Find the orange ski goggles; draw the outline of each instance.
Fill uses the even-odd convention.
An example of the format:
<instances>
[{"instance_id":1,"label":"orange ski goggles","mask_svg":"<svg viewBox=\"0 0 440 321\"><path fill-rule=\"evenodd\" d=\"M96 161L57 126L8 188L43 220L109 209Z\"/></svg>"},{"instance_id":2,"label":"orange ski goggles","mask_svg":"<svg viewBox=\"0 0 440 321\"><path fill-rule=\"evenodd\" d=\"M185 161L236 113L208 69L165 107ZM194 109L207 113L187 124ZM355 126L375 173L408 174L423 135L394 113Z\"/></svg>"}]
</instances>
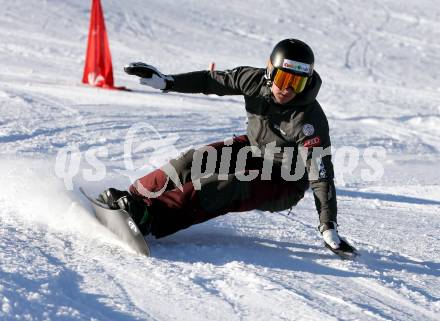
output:
<instances>
[{"instance_id":1,"label":"orange ski goggles","mask_svg":"<svg viewBox=\"0 0 440 321\"><path fill-rule=\"evenodd\" d=\"M296 94L297 92L297 94L302 92L306 86L310 78L311 77L307 76L298 75L286 72L280 69L276 69L275 71L275 75L273 79L273 81L277 87L281 90L291 87Z\"/></svg>"}]
</instances>

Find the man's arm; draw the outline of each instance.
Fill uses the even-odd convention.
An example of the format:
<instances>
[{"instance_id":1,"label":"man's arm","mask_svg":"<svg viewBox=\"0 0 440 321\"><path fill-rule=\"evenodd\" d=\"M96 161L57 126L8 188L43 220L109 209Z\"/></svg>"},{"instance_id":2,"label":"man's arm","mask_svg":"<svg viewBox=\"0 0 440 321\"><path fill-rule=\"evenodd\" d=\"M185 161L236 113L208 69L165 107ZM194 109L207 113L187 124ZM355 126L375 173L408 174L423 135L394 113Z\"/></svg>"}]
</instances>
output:
<instances>
[{"instance_id":1,"label":"man's arm","mask_svg":"<svg viewBox=\"0 0 440 321\"><path fill-rule=\"evenodd\" d=\"M326 148L318 147L314 147L308 150L307 169L309 178L313 192L316 208L318 212L320 224L318 228L321 233L326 244L333 249L339 249L341 242L337 230L337 209L336 192L333 179L333 166L331 160L331 146L328 139L328 144L324 143L323 146Z\"/></svg>"},{"instance_id":2,"label":"man's arm","mask_svg":"<svg viewBox=\"0 0 440 321\"><path fill-rule=\"evenodd\" d=\"M320 222L319 229L326 244L333 249L338 249L342 243L337 231L337 205L333 166L331 159L331 144L329 134L328 122L324 113L318 103L312 110L312 115L308 115L308 119L313 120L313 124L306 124L308 130L304 133L304 128L301 134L300 143L303 147L307 148L307 158L306 167L309 179L314 196L316 208L318 212Z\"/></svg>"},{"instance_id":3,"label":"man's arm","mask_svg":"<svg viewBox=\"0 0 440 321\"><path fill-rule=\"evenodd\" d=\"M320 223L337 222L337 209L336 192L334 182L334 174L331 151L331 143L327 118L324 113L318 102L314 102L316 104L305 113L305 122L299 134L299 145L307 149L307 153L306 168L311 187L313 191L317 211L319 215Z\"/></svg>"},{"instance_id":4,"label":"man's arm","mask_svg":"<svg viewBox=\"0 0 440 321\"><path fill-rule=\"evenodd\" d=\"M170 76L174 79L174 82L168 90L185 93L197 93L223 95L242 95L251 96L258 93L261 87L264 71L262 74L262 69L247 67L238 67L233 69L224 71L199 71L174 75Z\"/></svg>"},{"instance_id":5,"label":"man's arm","mask_svg":"<svg viewBox=\"0 0 440 321\"><path fill-rule=\"evenodd\" d=\"M315 146L308 148L307 157L307 171L314 197L317 211L318 211L320 223L337 222L337 209L336 192L334 182L334 175L333 166L331 158L331 147L329 137L325 138L325 134L319 134L315 136L322 142L321 146ZM305 140L305 146L308 147L308 141L316 139L314 137L309 139Z\"/></svg>"},{"instance_id":6,"label":"man's arm","mask_svg":"<svg viewBox=\"0 0 440 321\"><path fill-rule=\"evenodd\" d=\"M196 71L187 73L172 75L174 82L169 90L182 93L197 93L223 95L238 95L242 94L239 86L233 78L233 75L227 72L212 71Z\"/></svg>"},{"instance_id":7,"label":"man's arm","mask_svg":"<svg viewBox=\"0 0 440 321\"><path fill-rule=\"evenodd\" d=\"M319 219L321 224L331 222L337 222L337 205L336 192L334 182L332 178L331 180L311 181L311 187L313 192L316 208L319 214Z\"/></svg>"},{"instance_id":8,"label":"man's arm","mask_svg":"<svg viewBox=\"0 0 440 321\"><path fill-rule=\"evenodd\" d=\"M124 69L128 74L140 77L140 83L166 92L171 91L186 93L197 93L223 95L241 95L252 96L258 94L264 81L264 68L242 67L238 67L231 70L221 71L200 71L171 75L165 75L153 66L140 62L136 62L125 66Z\"/></svg>"}]
</instances>

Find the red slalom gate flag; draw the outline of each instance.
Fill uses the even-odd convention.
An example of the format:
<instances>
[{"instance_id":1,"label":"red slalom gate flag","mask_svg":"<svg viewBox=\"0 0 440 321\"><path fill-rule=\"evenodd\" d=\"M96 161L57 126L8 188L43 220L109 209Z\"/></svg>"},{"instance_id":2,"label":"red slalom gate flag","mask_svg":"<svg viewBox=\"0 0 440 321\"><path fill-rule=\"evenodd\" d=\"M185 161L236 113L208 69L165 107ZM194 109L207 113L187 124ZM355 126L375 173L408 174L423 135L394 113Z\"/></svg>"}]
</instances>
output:
<instances>
[{"instance_id":1,"label":"red slalom gate flag","mask_svg":"<svg viewBox=\"0 0 440 321\"><path fill-rule=\"evenodd\" d=\"M110 89L126 89L123 87L115 87L114 84L111 55L109 45L102 8L100 0L92 0L91 15L88 39L88 44L82 82L94 86Z\"/></svg>"}]
</instances>

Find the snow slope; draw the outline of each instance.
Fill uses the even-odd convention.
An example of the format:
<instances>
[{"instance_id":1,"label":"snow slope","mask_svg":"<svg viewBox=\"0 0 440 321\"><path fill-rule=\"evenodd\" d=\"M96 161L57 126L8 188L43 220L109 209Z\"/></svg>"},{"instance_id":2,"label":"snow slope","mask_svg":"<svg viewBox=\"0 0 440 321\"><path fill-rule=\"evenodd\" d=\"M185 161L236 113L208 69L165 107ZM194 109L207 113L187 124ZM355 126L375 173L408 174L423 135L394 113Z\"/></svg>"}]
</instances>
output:
<instances>
[{"instance_id":1,"label":"snow slope","mask_svg":"<svg viewBox=\"0 0 440 321\"><path fill-rule=\"evenodd\" d=\"M207 1L185 0L178 1L102 0L112 53L116 84L133 88L133 92L99 90L81 85L89 15L90 1L0 0L0 231L0 320L409 320L440 320L440 190L438 168L440 160L440 61L439 57L440 13L434 1L306 1ZM297 37L311 44L316 54L316 67L325 82L318 97L329 119L335 153L340 231L360 249L361 257L354 262L341 261L324 249L316 229L318 222L311 193L290 213L255 212L227 215L160 240L149 239L154 257L138 257L95 221L77 190L79 184L96 193L106 186L126 187L131 180L187 148L220 140L245 131L245 115L242 97L164 94L136 84L136 79L124 74L121 66L134 60L152 63L166 74L204 69L214 60L219 70L240 65L264 66L274 43L286 37ZM371 168L363 156L357 163L356 152L362 156L371 147L379 148L383 174L368 180ZM95 171L86 152L93 151L105 166L105 173ZM60 151L76 151L76 161L64 168ZM123 156L131 133L135 133L132 163ZM59 178L71 168L71 180ZM162 137L157 141L144 142L147 137Z\"/></svg>"}]
</instances>

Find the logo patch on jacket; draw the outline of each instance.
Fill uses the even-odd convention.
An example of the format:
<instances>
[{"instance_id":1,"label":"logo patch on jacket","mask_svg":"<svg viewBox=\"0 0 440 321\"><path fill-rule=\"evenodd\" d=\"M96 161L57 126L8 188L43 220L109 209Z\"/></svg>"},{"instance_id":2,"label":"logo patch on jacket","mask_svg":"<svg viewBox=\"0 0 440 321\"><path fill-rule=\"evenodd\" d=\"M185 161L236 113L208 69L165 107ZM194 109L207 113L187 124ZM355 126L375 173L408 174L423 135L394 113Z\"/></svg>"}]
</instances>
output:
<instances>
[{"instance_id":1,"label":"logo patch on jacket","mask_svg":"<svg viewBox=\"0 0 440 321\"><path fill-rule=\"evenodd\" d=\"M306 123L305 125L304 123L302 130L305 136L309 136L313 135L315 130L313 125Z\"/></svg>"},{"instance_id":2,"label":"logo patch on jacket","mask_svg":"<svg viewBox=\"0 0 440 321\"><path fill-rule=\"evenodd\" d=\"M316 136L316 137L306 140L303 145L307 148L312 147L316 147L320 145L321 144L321 140L319 136Z\"/></svg>"}]
</instances>

